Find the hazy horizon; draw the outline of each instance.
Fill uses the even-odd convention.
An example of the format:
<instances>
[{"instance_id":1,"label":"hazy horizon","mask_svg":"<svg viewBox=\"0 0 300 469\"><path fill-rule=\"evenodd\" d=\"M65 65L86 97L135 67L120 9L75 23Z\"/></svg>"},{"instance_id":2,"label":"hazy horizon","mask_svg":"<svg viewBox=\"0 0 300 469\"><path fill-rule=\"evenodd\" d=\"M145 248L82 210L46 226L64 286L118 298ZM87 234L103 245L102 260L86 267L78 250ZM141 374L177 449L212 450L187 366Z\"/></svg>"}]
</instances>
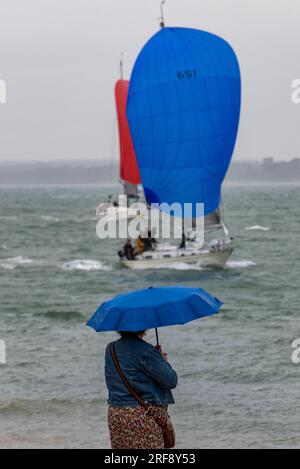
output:
<instances>
[{"instance_id":1,"label":"hazy horizon","mask_svg":"<svg viewBox=\"0 0 300 469\"><path fill-rule=\"evenodd\" d=\"M85 166L90 164L94 165L105 166L112 166L119 167L119 161L115 158L112 160L108 158L77 158L58 158L56 159L34 159L30 160L14 159L10 160L0 159L0 166L10 166L39 165L48 165L52 166L65 164L70 166L74 165ZM273 158L271 154L267 157L248 159L236 159L231 162L231 166L236 163L251 164L263 164L264 160L269 159L273 159L275 163L289 163L295 160L300 160L300 154L299 157L286 159L284 158Z\"/></svg>"},{"instance_id":2,"label":"hazy horizon","mask_svg":"<svg viewBox=\"0 0 300 469\"><path fill-rule=\"evenodd\" d=\"M41 186L88 185L115 184L120 180L119 167L115 162L106 161L97 159L81 161L77 160L66 160L62 161L21 163L14 162L10 162L6 164L0 162L0 187L11 186ZM238 183L260 183L264 182L271 183L300 183L300 158L289 161L276 162L271 159L267 159L262 162L254 161L233 161L230 167L225 180L225 184Z\"/></svg>"},{"instance_id":3,"label":"hazy horizon","mask_svg":"<svg viewBox=\"0 0 300 469\"><path fill-rule=\"evenodd\" d=\"M57 162L69 160L108 160L117 157L117 136L115 126L114 84L119 75L118 66L121 52L124 52L125 75L129 78L135 58L145 43L159 28L160 0L133 0L112 2L107 0L28 0L24 3L20 0L0 1L0 78L7 82L7 104L0 104L0 161L33 162ZM300 156L300 105L291 104L292 81L300 77L299 53L300 43L300 0L278 1L264 0L208 0L201 2L194 0L167 0L165 11L167 25L199 28L218 34L230 42L236 52L240 62L243 82L243 102L240 128L234 161L258 160L270 156L278 160L289 160Z\"/></svg>"},{"instance_id":4,"label":"hazy horizon","mask_svg":"<svg viewBox=\"0 0 300 469\"><path fill-rule=\"evenodd\" d=\"M95 165L100 167L111 166L119 168L120 166L118 161L113 161L109 159L85 158L87 159L74 159L30 160L6 160L0 161L0 166L23 167L27 165L37 166L49 166L53 167L59 165L66 165L70 167L75 166L79 166L83 167L89 165ZM300 165L300 158L292 158L288 160L282 159L277 160L271 157L258 159L248 160L233 160L230 166L235 165L240 165L263 166L266 164L270 164L276 166L283 164L287 165L291 164L295 162Z\"/></svg>"}]
</instances>

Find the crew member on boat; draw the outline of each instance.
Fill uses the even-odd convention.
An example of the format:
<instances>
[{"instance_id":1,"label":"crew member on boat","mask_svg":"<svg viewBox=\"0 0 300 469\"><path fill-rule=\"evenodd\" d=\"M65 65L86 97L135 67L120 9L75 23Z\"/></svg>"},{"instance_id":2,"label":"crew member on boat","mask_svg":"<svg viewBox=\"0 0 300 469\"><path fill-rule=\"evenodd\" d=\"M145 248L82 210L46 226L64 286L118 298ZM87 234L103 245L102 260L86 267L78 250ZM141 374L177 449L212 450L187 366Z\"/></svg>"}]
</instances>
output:
<instances>
[{"instance_id":1,"label":"crew member on boat","mask_svg":"<svg viewBox=\"0 0 300 469\"><path fill-rule=\"evenodd\" d=\"M130 239L128 239L122 251L119 253L120 257L124 257L125 256L127 260L134 260L134 249L133 247Z\"/></svg>"},{"instance_id":2,"label":"crew member on boat","mask_svg":"<svg viewBox=\"0 0 300 469\"><path fill-rule=\"evenodd\" d=\"M186 247L186 236L184 231L183 230L182 236L181 245L180 243L179 249L185 249Z\"/></svg>"},{"instance_id":3,"label":"crew member on boat","mask_svg":"<svg viewBox=\"0 0 300 469\"><path fill-rule=\"evenodd\" d=\"M135 256L142 254L145 250L145 244L143 239L140 234L136 241L136 245L134 249L133 254Z\"/></svg>"},{"instance_id":4,"label":"crew member on boat","mask_svg":"<svg viewBox=\"0 0 300 469\"><path fill-rule=\"evenodd\" d=\"M156 246L157 246L158 242L152 235L152 233L149 229L148 233L148 237L144 239L144 250L147 251L151 251L155 250Z\"/></svg>"}]
</instances>

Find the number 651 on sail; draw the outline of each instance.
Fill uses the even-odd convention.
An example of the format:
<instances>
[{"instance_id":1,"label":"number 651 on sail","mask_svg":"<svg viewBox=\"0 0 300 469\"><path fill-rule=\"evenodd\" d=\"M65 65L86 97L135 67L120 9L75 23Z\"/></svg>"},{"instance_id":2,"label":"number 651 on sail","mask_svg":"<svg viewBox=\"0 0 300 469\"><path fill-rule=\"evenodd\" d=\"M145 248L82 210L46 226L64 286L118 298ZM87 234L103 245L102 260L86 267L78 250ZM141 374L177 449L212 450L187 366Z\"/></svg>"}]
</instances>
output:
<instances>
[{"instance_id":1,"label":"number 651 on sail","mask_svg":"<svg viewBox=\"0 0 300 469\"><path fill-rule=\"evenodd\" d=\"M197 72L195 69L193 70L179 71L177 74L178 79L182 80L183 79L189 79L196 78L197 76Z\"/></svg>"}]
</instances>

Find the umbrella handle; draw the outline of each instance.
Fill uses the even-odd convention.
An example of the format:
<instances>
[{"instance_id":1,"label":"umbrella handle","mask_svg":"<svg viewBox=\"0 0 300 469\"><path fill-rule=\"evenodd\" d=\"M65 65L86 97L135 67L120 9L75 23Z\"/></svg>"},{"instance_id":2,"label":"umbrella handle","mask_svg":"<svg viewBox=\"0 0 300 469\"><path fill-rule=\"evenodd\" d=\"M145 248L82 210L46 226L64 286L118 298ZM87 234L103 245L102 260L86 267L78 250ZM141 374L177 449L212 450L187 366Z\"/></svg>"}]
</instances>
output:
<instances>
[{"instance_id":1,"label":"umbrella handle","mask_svg":"<svg viewBox=\"0 0 300 469\"><path fill-rule=\"evenodd\" d=\"M158 334L158 330L159 329L155 328L156 335L157 347L160 347L159 339Z\"/></svg>"}]
</instances>

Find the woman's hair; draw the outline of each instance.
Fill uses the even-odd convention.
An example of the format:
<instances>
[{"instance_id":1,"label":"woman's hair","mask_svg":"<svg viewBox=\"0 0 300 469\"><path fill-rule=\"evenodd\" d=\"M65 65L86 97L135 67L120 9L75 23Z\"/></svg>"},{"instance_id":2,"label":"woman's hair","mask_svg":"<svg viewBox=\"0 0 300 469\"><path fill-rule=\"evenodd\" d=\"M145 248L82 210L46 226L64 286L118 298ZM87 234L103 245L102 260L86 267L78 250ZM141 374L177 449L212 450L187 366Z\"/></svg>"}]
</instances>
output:
<instances>
[{"instance_id":1,"label":"woman's hair","mask_svg":"<svg viewBox=\"0 0 300 469\"><path fill-rule=\"evenodd\" d=\"M130 338L136 338L142 335L145 335L146 331L144 330L135 332L125 331L120 331L118 332L123 339Z\"/></svg>"}]
</instances>

